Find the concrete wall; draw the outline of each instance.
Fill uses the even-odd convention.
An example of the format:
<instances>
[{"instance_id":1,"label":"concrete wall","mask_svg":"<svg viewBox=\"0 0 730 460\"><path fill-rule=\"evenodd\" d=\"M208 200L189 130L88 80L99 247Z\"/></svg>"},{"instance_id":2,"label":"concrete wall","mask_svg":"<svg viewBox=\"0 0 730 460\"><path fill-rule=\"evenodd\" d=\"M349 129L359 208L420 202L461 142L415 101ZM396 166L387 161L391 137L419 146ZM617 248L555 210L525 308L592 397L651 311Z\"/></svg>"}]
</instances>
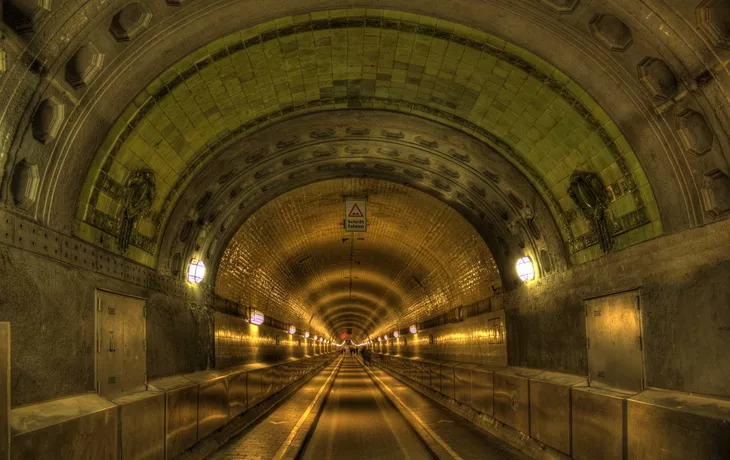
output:
<instances>
[{"instance_id":1,"label":"concrete wall","mask_svg":"<svg viewBox=\"0 0 730 460\"><path fill-rule=\"evenodd\" d=\"M148 298L147 336L148 340L147 372L150 379L168 375L205 369L213 365L213 319L202 298L193 296L180 297L130 283L24 251L0 243L0 321L10 321L13 330L11 350L12 374L12 405L16 406L94 390L94 310L95 288Z\"/></svg>"},{"instance_id":2,"label":"concrete wall","mask_svg":"<svg viewBox=\"0 0 730 460\"><path fill-rule=\"evenodd\" d=\"M648 386L709 395L730 396L730 362L725 358L730 341L730 222L726 220L677 234L658 238L526 285L505 295L507 318L509 365L546 369L585 375L587 371L583 299L640 287L641 294L646 380Z\"/></svg>"}]
</instances>

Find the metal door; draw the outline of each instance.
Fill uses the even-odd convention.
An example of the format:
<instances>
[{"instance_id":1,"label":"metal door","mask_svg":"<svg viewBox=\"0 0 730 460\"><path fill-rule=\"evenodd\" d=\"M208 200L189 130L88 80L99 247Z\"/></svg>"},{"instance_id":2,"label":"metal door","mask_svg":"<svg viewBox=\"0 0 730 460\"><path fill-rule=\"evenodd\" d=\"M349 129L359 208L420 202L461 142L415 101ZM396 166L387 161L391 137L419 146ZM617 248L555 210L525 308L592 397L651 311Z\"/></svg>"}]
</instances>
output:
<instances>
[{"instance_id":1,"label":"metal door","mask_svg":"<svg viewBox=\"0 0 730 460\"><path fill-rule=\"evenodd\" d=\"M96 300L97 329L96 352L96 370L97 392L102 396L108 396L135 390L144 390L146 386L146 340L145 303L143 299L115 294L103 291L97 291Z\"/></svg>"},{"instance_id":2,"label":"metal door","mask_svg":"<svg viewBox=\"0 0 730 460\"><path fill-rule=\"evenodd\" d=\"M590 385L638 392L644 389L644 375L643 348L641 326L640 298L638 289L621 293L585 300L586 329L589 378Z\"/></svg>"},{"instance_id":3,"label":"metal door","mask_svg":"<svg viewBox=\"0 0 730 460\"><path fill-rule=\"evenodd\" d=\"M118 394L122 392L123 384L122 380L123 370L123 361L122 357L123 337L121 316L123 311L119 309L119 303L107 293L98 292L97 300L97 392L103 396Z\"/></svg>"},{"instance_id":4,"label":"metal door","mask_svg":"<svg viewBox=\"0 0 730 460\"><path fill-rule=\"evenodd\" d=\"M123 391L144 390L146 385L146 333L145 302L140 299L129 297L125 297L125 308L123 314L124 351L123 360Z\"/></svg>"}]
</instances>

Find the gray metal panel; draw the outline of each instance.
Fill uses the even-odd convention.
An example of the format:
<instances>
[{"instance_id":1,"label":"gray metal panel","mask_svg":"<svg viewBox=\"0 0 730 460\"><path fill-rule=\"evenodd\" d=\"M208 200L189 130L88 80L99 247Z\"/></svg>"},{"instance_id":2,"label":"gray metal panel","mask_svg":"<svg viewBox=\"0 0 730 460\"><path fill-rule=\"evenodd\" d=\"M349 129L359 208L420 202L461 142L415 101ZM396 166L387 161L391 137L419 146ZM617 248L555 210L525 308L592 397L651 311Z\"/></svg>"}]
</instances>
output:
<instances>
[{"instance_id":1,"label":"gray metal panel","mask_svg":"<svg viewBox=\"0 0 730 460\"><path fill-rule=\"evenodd\" d=\"M577 460L622 460L624 456L624 424L626 409L626 395L606 390L587 387L573 387L571 391L572 407L572 456Z\"/></svg>"},{"instance_id":2,"label":"gray metal panel","mask_svg":"<svg viewBox=\"0 0 730 460\"><path fill-rule=\"evenodd\" d=\"M157 391L147 391L139 393L121 396L111 401L119 405L121 451L121 460L161 460L165 458L165 394Z\"/></svg>"},{"instance_id":3,"label":"gray metal panel","mask_svg":"<svg viewBox=\"0 0 730 460\"><path fill-rule=\"evenodd\" d=\"M229 412L229 417L232 418L247 410L247 372L236 372L227 376L228 384Z\"/></svg>"},{"instance_id":4,"label":"gray metal panel","mask_svg":"<svg viewBox=\"0 0 730 460\"><path fill-rule=\"evenodd\" d=\"M118 410L116 405L94 394L87 394L18 408L11 410L12 449L10 458L19 460L38 459L69 460L102 459L116 459L118 455Z\"/></svg>"},{"instance_id":5,"label":"gray metal panel","mask_svg":"<svg viewBox=\"0 0 730 460\"><path fill-rule=\"evenodd\" d=\"M428 383L424 382L424 384L430 387L433 391L441 392L441 377L440 366L443 361L433 361L429 360L424 362L423 360L424 372L428 373Z\"/></svg>"},{"instance_id":6,"label":"gray metal panel","mask_svg":"<svg viewBox=\"0 0 730 460\"><path fill-rule=\"evenodd\" d=\"M193 382L190 386L174 389L166 392L166 458L171 459L178 455L193 445L197 442L198 420L198 385Z\"/></svg>"},{"instance_id":7,"label":"gray metal panel","mask_svg":"<svg viewBox=\"0 0 730 460\"><path fill-rule=\"evenodd\" d=\"M463 363L454 367L454 399L463 404L471 406L471 394L472 390L471 385L471 370L477 367L477 365Z\"/></svg>"},{"instance_id":8,"label":"gray metal panel","mask_svg":"<svg viewBox=\"0 0 730 460\"><path fill-rule=\"evenodd\" d=\"M11 342L10 331L10 323L6 322L0 322L0 460L5 460L9 457L10 441L10 393L11 389L10 384L10 346Z\"/></svg>"},{"instance_id":9,"label":"gray metal panel","mask_svg":"<svg viewBox=\"0 0 730 460\"><path fill-rule=\"evenodd\" d=\"M476 410L490 416L494 416L494 372L488 369L479 367L471 370L471 407Z\"/></svg>"},{"instance_id":10,"label":"gray metal panel","mask_svg":"<svg viewBox=\"0 0 730 460\"><path fill-rule=\"evenodd\" d=\"M97 320L96 369L96 392L102 396L118 395L124 392L123 381L123 346L124 342L123 331L123 320L124 306L122 297L103 291L97 291Z\"/></svg>"},{"instance_id":11,"label":"gray metal panel","mask_svg":"<svg viewBox=\"0 0 730 460\"><path fill-rule=\"evenodd\" d=\"M250 408L259 403L263 399L262 392L262 380L264 369L249 371L247 374L247 406Z\"/></svg>"},{"instance_id":12,"label":"gray metal panel","mask_svg":"<svg viewBox=\"0 0 730 460\"><path fill-rule=\"evenodd\" d=\"M144 299L97 290L97 324L96 377L98 393L103 396L113 396L131 392L146 390L146 353L145 349L146 331L144 312L145 303Z\"/></svg>"},{"instance_id":13,"label":"gray metal panel","mask_svg":"<svg viewBox=\"0 0 730 460\"><path fill-rule=\"evenodd\" d=\"M713 459L728 459L730 454L730 401L702 397L676 392L657 390L648 390L629 399L627 406L628 453L630 459L660 460Z\"/></svg>"},{"instance_id":14,"label":"gray metal panel","mask_svg":"<svg viewBox=\"0 0 730 460\"><path fill-rule=\"evenodd\" d=\"M530 393L530 436L548 445L569 455L571 451L571 399L570 395L572 386L586 383L585 379L575 375L551 373L543 373L530 381L529 389Z\"/></svg>"},{"instance_id":15,"label":"gray metal panel","mask_svg":"<svg viewBox=\"0 0 730 460\"><path fill-rule=\"evenodd\" d=\"M609 389L618 389L637 392L643 390L643 359L639 291L628 291L585 301L588 368L592 386L602 386Z\"/></svg>"},{"instance_id":16,"label":"gray metal panel","mask_svg":"<svg viewBox=\"0 0 730 460\"><path fill-rule=\"evenodd\" d=\"M269 367L264 369L262 373L261 384L262 392L262 396L265 400L273 391L274 384L275 378L275 368Z\"/></svg>"},{"instance_id":17,"label":"gray metal panel","mask_svg":"<svg viewBox=\"0 0 730 460\"><path fill-rule=\"evenodd\" d=\"M448 397L454 399L455 395L455 382L454 367L460 363L454 362L441 363L440 367L441 393Z\"/></svg>"},{"instance_id":18,"label":"gray metal panel","mask_svg":"<svg viewBox=\"0 0 730 460\"><path fill-rule=\"evenodd\" d=\"M529 379L518 375L506 375L499 371L494 373L494 417L506 424L526 434L529 434L530 423L529 416Z\"/></svg>"},{"instance_id":19,"label":"gray metal panel","mask_svg":"<svg viewBox=\"0 0 730 460\"><path fill-rule=\"evenodd\" d=\"M123 347L121 351L123 352L123 392L140 391L146 390L146 332L145 301L141 299L130 297L124 297L124 301L125 307L123 317Z\"/></svg>"},{"instance_id":20,"label":"gray metal panel","mask_svg":"<svg viewBox=\"0 0 730 460\"><path fill-rule=\"evenodd\" d=\"M220 377L200 384L199 388L198 403L198 440L201 440L219 428L226 424L229 418L229 407L227 381L226 377Z\"/></svg>"}]
</instances>

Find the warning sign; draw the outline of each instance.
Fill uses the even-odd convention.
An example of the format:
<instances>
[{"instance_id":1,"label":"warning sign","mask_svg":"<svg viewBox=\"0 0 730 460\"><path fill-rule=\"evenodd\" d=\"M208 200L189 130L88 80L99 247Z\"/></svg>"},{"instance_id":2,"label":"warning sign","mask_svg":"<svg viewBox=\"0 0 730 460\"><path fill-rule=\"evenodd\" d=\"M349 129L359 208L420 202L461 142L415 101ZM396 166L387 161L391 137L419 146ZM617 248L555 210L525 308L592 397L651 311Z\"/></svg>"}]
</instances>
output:
<instances>
[{"instance_id":1,"label":"warning sign","mask_svg":"<svg viewBox=\"0 0 730 460\"><path fill-rule=\"evenodd\" d=\"M345 216L344 227L346 232L367 232L367 226L366 207L367 203L366 199L348 199L345 200Z\"/></svg>"},{"instance_id":2,"label":"warning sign","mask_svg":"<svg viewBox=\"0 0 730 460\"><path fill-rule=\"evenodd\" d=\"M354 203L349 212L347 217L349 218L360 217L364 217L364 214L360 209L357 203Z\"/></svg>"}]
</instances>

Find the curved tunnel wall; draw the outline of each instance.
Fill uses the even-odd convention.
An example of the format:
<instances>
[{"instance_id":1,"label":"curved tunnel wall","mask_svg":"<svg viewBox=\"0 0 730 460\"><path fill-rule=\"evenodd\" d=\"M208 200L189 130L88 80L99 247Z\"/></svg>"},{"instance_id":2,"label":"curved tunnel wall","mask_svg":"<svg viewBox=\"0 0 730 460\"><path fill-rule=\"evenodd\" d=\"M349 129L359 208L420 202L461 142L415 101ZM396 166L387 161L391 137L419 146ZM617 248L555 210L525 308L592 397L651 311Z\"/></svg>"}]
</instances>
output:
<instances>
[{"instance_id":1,"label":"curved tunnel wall","mask_svg":"<svg viewBox=\"0 0 730 460\"><path fill-rule=\"evenodd\" d=\"M729 396L726 360L710 361L707 356L727 348L727 292L723 281L727 271L727 158L727 71L721 64L727 57L727 29L716 23L719 2L562 2L547 0L538 2L421 2L422 14L473 26L480 35L509 38L518 48L502 44L503 49L526 50L561 70L555 77L576 84L597 103L591 113L603 125L614 123L623 147L633 151L655 198L664 233L679 233L639 244L549 276L506 294L510 363L580 373L587 371L581 299L643 285L648 385L720 396ZM22 22L5 20L1 27L6 38L0 42L0 91L3 103L0 161L4 163L0 232L3 284L1 318L13 324L13 404L23 404L93 390L93 289L104 288L148 298L149 368L151 376L170 375L214 366L212 310L219 304L209 289L187 287L178 276L148 255L121 258L110 235L74 233L77 206L88 171L108 132L134 115L124 112L149 83L149 76L157 75L206 43L277 17L288 17L315 4L303 1L268 9L250 2L186 2L182 9L163 2L144 2L152 17L125 40L117 41L109 23L125 3L69 0ZM423 110L418 114L453 126L445 99L439 115ZM410 10L411 2L389 1L388 8ZM648 235L642 229L640 241L658 235L653 225ZM172 240L166 237L158 243L162 249ZM104 169L101 159L93 167ZM489 135L479 139L489 145Z\"/></svg>"}]
</instances>

